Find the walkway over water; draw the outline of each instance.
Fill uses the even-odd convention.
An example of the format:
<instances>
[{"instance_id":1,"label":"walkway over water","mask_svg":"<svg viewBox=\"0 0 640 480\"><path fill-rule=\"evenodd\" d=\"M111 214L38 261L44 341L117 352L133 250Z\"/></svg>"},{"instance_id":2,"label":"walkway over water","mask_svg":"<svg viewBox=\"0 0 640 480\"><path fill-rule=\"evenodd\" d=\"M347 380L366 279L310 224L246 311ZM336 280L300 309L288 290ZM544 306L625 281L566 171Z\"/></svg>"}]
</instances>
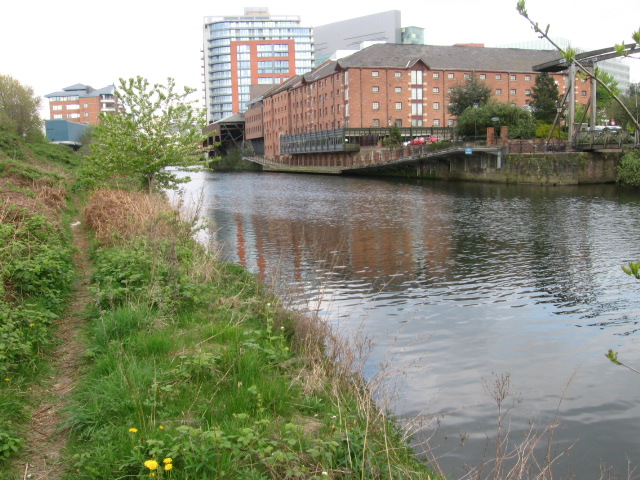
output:
<instances>
[{"instance_id":1,"label":"walkway over water","mask_svg":"<svg viewBox=\"0 0 640 480\"><path fill-rule=\"evenodd\" d=\"M428 145L391 148L362 149L359 153L348 156L344 155L326 156L294 156L291 163L272 160L262 157L246 157L246 159L263 166L264 170L271 171L286 171L333 174L345 173L368 169L406 166L429 159L445 159L462 155L482 152L501 158L504 148L499 146L455 146L439 150L434 150Z\"/></svg>"}]
</instances>

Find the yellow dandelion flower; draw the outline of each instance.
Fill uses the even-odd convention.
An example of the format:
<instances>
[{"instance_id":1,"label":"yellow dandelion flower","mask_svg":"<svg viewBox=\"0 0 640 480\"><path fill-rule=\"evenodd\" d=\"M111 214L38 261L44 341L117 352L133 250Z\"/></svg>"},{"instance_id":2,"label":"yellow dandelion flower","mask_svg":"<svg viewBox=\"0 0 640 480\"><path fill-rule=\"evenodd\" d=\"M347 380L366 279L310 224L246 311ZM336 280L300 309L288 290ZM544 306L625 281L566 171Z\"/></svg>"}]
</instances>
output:
<instances>
[{"instance_id":1,"label":"yellow dandelion flower","mask_svg":"<svg viewBox=\"0 0 640 480\"><path fill-rule=\"evenodd\" d=\"M171 464L172 462L172 458L168 457L163 460L164 465L165 464Z\"/></svg>"},{"instance_id":2,"label":"yellow dandelion flower","mask_svg":"<svg viewBox=\"0 0 640 480\"><path fill-rule=\"evenodd\" d=\"M157 461L153 460L148 460L144 462L145 467L146 467L150 470L155 470L157 469L159 465Z\"/></svg>"},{"instance_id":3,"label":"yellow dandelion flower","mask_svg":"<svg viewBox=\"0 0 640 480\"><path fill-rule=\"evenodd\" d=\"M8 382L12 380L10 378L6 378L5 377L4 381Z\"/></svg>"},{"instance_id":4,"label":"yellow dandelion flower","mask_svg":"<svg viewBox=\"0 0 640 480\"><path fill-rule=\"evenodd\" d=\"M29 327L34 327L35 325L35 323L31 323L30 322Z\"/></svg>"},{"instance_id":5,"label":"yellow dandelion flower","mask_svg":"<svg viewBox=\"0 0 640 480\"><path fill-rule=\"evenodd\" d=\"M164 468L165 468L166 471L170 471L173 467L174 466L170 463L169 463L167 464L166 464Z\"/></svg>"},{"instance_id":6,"label":"yellow dandelion flower","mask_svg":"<svg viewBox=\"0 0 640 480\"><path fill-rule=\"evenodd\" d=\"M160 430L164 430L165 427L162 425L160 425L159 428Z\"/></svg>"},{"instance_id":7,"label":"yellow dandelion flower","mask_svg":"<svg viewBox=\"0 0 640 480\"><path fill-rule=\"evenodd\" d=\"M128 431L131 433L137 433L138 431L138 429L136 428L130 428Z\"/></svg>"}]
</instances>

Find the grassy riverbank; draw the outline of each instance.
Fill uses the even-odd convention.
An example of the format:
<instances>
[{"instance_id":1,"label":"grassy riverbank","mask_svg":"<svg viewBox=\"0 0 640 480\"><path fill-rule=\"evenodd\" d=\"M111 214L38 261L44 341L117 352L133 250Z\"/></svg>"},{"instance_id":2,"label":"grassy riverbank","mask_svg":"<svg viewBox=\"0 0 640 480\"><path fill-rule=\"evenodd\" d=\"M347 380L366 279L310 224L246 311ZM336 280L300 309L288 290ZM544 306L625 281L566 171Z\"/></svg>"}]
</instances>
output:
<instances>
[{"instance_id":1,"label":"grassy riverbank","mask_svg":"<svg viewBox=\"0 0 640 480\"><path fill-rule=\"evenodd\" d=\"M52 334L55 324L62 316L72 289L75 275L72 259L73 248L69 226L70 211L67 205L70 170L74 162L74 157L67 148L41 143L24 144L19 138L0 130L0 380L0 461L4 465L0 477L5 479L8 462L23 452L28 433L26 427L36 406L44 398L34 398L35 387L51 373L51 355L57 340Z\"/></svg>"},{"instance_id":2,"label":"grassy riverbank","mask_svg":"<svg viewBox=\"0 0 640 480\"><path fill-rule=\"evenodd\" d=\"M358 355L320 321L292 312L242 268L221 262L193 240L195 219L181 218L158 196L108 189L98 190L88 199L78 228L65 205L73 180L74 157L66 150L47 145L29 146L12 137L1 138L3 240L0 252L2 279L0 349L4 380L0 393L0 460L5 478L23 478L37 454L46 460L41 471L49 479L175 478L180 479L225 478L251 479L290 478L430 478L431 472L415 456L395 422L373 402L371 389L358 374ZM50 371L60 370L53 347L71 341L65 335L56 336L67 319L64 309L70 298L85 303L85 320L75 353L73 384L62 404L55 404L63 419L38 446L26 432L33 426L33 412L55 389L47 388ZM73 289L72 236L88 236L92 246L76 242L76 249L87 248L91 261L82 267L91 294L85 297Z\"/></svg>"}]
</instances>

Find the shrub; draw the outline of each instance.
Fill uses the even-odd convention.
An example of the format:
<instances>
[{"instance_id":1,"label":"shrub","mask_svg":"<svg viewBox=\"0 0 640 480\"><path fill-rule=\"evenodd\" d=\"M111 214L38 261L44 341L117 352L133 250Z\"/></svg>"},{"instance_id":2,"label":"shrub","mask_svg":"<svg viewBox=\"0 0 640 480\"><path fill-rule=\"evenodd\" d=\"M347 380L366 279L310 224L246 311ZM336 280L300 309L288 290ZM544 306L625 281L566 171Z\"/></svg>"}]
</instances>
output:
<instances>
[{"instance_id":1,"label":"shrub","mask_svg":"<svg viewBox=\"0 0 640 480\"><path fill-rule=\"evenodd\" d=\"M537 123L535 137L538 138L548 138L551 131L551 126L553 125L538 121ZM556 126L555 130L554 128L553 138L562 138L567 139L567 132L562 132L560 126Z\"/></svg>"},{"instance_id":2,"label":"shrub","mask_svg":"<svg viewBox=\"0 0 640 480\"><path fill-rule=\"evenodd\" d=\"M633 186L640 186L640 151L627 152L624 156L623 156L617 169L618 175L618 181L625 184Z\"/></svg>"}]
</instances>

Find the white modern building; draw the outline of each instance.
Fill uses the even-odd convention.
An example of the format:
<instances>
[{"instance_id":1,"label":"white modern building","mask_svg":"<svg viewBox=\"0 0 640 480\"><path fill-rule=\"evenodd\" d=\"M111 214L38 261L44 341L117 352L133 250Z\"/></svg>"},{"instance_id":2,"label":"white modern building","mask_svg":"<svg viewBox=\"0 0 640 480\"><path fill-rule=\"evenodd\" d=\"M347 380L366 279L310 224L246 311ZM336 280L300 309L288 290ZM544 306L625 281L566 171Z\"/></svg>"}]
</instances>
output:
<instances>
[{"instance_id":1,"label":"white modern building","mask_svg":"<svg viewBox=\"0 0 640 480\"><path fill-rule=\"evenodd\" d=\"M397 10L391 10L318 26L314 27L315 43L315 64L318 66L335 55L337 51L358 51L363 44L368 45L375 43L401 43L401 12Z\"/></svg>"},{"instance_id":2,"label":"white modern building","mask_svg":"<svg viewBox=\"0 0 640 480\"><path fill-rule=\"evenodd\" d=\"M424 28L413 26L401 27L401 12L396 9L383 12L371 14L314 27L314 34L315 66L319 66L327 60L334 60L355 52L377 43L385 43L424 44Z\"/></svg>"},{"instance_id":3,"label":"white modern building","mask_svg":"<svg viewBox=\"0 0 640 480\"><path fill-rule=\"evenodd\" d=\"M598 63L597 67L603 71L611 75L616 82L621 92L626 94L630 85L630 65L623 60L617 58L613 58ZM525 42L514 43L503 45L495 45L499 48L516 48L540 50L553 50L555 49L551 43L544 39L538 39ZM553 38L554 43L564 49L571 45L569 40L561 38ZM579 47L574 47L577 53L582 53L588 51ZM602 48L607 47L611 45L603 45Z\"/></svg>"},{"instance_id":4,"label":"white modern building","mask_svg":"<svg viewBox=\"0 0 640 480\"><path fill-rule=\"evenodd\" d=\"M202 52L205 99L208 121L214 122L234 114L244 112L250 99L249 86L260 84L264 85L281 83L288 78L305 73L312 69L314 58L313 29L300 25L300 16L271 16L267 8L245 8L244 16L205 17L203 28L203 48Z\"/></svg>"}]
</instances>

